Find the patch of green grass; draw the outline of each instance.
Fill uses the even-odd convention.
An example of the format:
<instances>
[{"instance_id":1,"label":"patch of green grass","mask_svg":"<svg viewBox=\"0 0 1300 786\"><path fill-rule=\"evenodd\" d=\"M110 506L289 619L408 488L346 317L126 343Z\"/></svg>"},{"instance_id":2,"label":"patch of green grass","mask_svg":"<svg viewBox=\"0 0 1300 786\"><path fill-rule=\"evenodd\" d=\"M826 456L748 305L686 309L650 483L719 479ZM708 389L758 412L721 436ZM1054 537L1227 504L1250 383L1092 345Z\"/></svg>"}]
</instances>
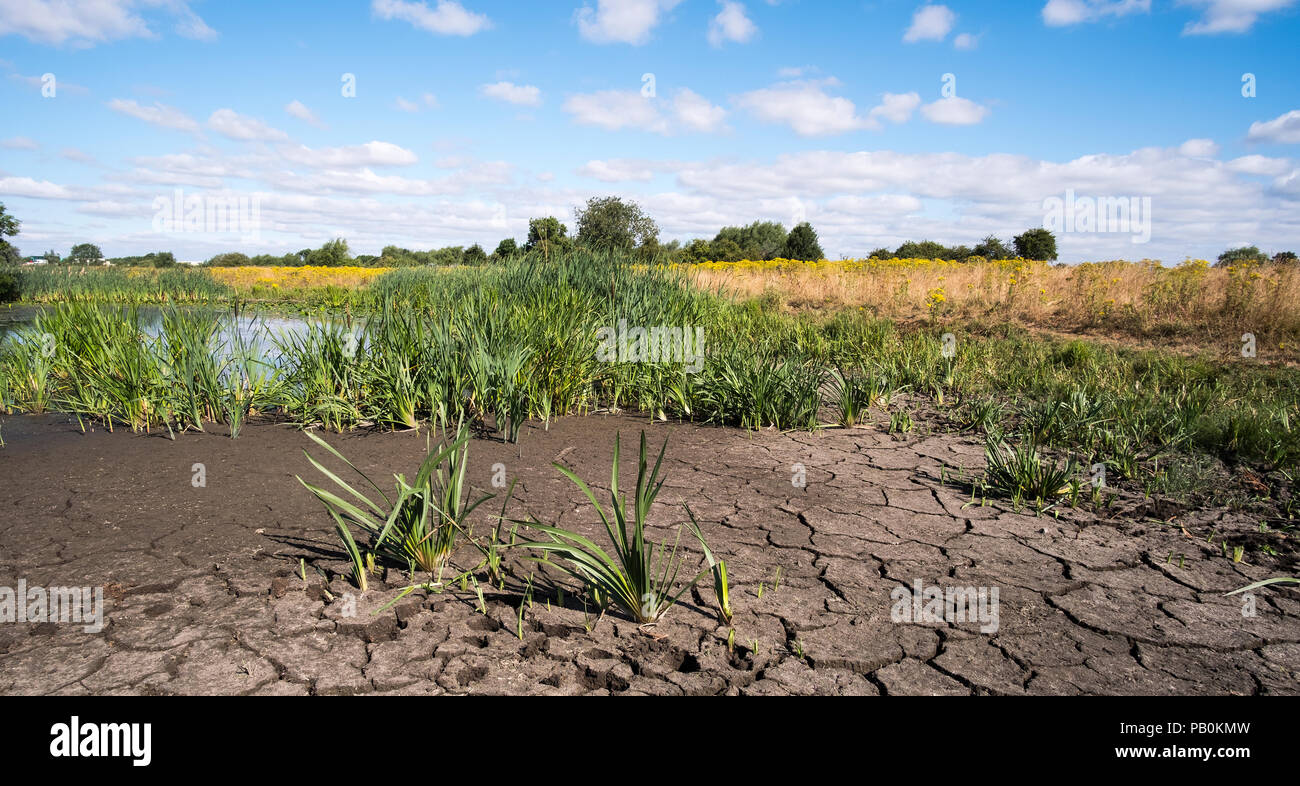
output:
<instances>
[{"instance_id":1,"label":"patch of green grass","mask_svg":"<svg viewBox=\"0 0 1300 786\"><path fill-rule=\"evenodd\" d=\"M428 453L413 483L408 483L403 475L396 475L396 492L391 499L368 477L334 448L314 434L307 432L309 438L360 476L380 497L374 499L358 491L307 453L308 461L336 486L343 496L297 479L320 500L334 520L360 586L364 590L364 575L369 571L362 561L361 550L350 531L350 526L356 526L367 540L365 551L398 568L427 572L437 580L455 548L458 536L466 530L467 520L476 508L493 495L485 495L471 501L466 482L469 431L462 424L454 441Z\"/></svg>"},{"instance_id":2,"label":"patch of green grass","mask_svg":"<svg viewBox=\"0 0 1300 786\"><path fill-rule=\"evenodd\" d=\"M666 440L652 469L648 464L645 432L641 433L636 488L631 507L619 491L620 445L616 437L610 484L610 507L607 512L588 485L572 471L558 464L553 465L580 489L598 513L612 547L612 555L582 535L534 521L523 523L549 538L521 544L522 548L532 549L563 558L561 563L548 563L580 581L600 603L613 605L633 620L643 625L654 624L692 587L710 571L706 568L689 581L677 582L682 563L677 541L668 551L667 542L656 545L647 540L645 530L650 509L663 484L660 471L667 444ZM697 527L693 533L703 541ZM543 562L542 558L532 557L534 561Z\"/></svg>"},{"instance_id":3,"label":"patch of green grass","mask_svg":"<svg viewBox=\"0 0 1300 786\"><path fill-rule=\"evenodd\" d=\"M1044 458L1034 443L1027 439L1012 445L1001 439L993 438L986 443L986 475L984 481L985 489L1010 499L1017 504L1032 502L1040 506L1053 503L1075 490L1077 466L1072 459L1063 464Z\"/></svg>"}]
</instances>

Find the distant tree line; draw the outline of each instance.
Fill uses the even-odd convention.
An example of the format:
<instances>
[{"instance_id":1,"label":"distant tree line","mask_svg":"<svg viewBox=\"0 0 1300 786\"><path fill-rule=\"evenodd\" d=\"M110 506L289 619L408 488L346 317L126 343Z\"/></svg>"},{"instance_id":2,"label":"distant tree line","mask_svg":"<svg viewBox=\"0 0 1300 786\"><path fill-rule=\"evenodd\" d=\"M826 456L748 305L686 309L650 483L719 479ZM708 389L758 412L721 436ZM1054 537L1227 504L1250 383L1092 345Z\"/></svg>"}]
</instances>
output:
<instances>
[{"instance_id":1,"label":"distant tree line","mask_svg":"<svg viewBox=\"0 0 1300 786\"><path fill-rule=\"evenodd\" d=\"M806 221L788 231L777 221L756 221L748 225L723 227L711 240L695 239L684 245L678 241L660 243L658 224L635 202L611 196L591 199L576 211L573 232L554 215L529 220L527 235L522 245L514 238L502 239L490 254L481 245L443 247L425 251L386 245L379 255L353 255L345 238L330 239L319 248L281 255L229 252L215 255L203 264L216 267L245 266L322 266L413 267L487 264L526 254L545 259L579 249L601 253L628 254L639 260L683 263L783 260L815 261L825 258L816 230ZM1015 237L1008 243L991 234L973 247L963 245L949 246L933 241L907 241L895 249L879 248L869 254L874 259L1005 260L1015 258L1049 261L1058 259L1056 236L1045 228L1033 228ZM171 267L178 264L172 252L153 252L143 255L105 259L98 246L85 243L73 246L66 258L51 250L40 258L51 264L90 265L108 263L127 266ZM1220 267L1244 263L1297 264L1297 255L1289 250L1269 256L1254 245L1226 250L1215 263ZM0 205L0 266L21 264L21 252L6 239L17 235L21 224Z\"/></svg>"},{"instance_id":2,"label":"distant tree line","mask_svg":"<svg viewBox=\"0 0 1300 786\"><path fill-rule=\"evenodd\" d=\"M1271 256L1263 252L1256 246L1246 246L1227 250L1218 256L1215 267L1227 267L1242 264L1265 264L1270 263L1282 265L1287 264L1293 265L1297 263L1297 253L1290 251L1279 252Z\"/></svg>"}]
</instances>

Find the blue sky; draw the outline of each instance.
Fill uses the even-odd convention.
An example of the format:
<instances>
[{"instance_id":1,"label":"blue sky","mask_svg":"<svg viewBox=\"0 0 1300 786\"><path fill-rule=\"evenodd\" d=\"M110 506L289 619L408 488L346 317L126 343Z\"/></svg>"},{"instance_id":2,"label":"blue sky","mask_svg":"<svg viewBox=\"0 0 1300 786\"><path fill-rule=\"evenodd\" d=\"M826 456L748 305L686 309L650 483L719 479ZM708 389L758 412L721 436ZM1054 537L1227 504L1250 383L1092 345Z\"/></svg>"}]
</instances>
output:
<instances>
[{"instance_id":1,"label":"blue sky","mask_svg":"<svg viewBox=\"0 0 1300 786\"><path fill-rule=\"evenodd\" d=\"M422 248L524 237L528 218L552 213L571 224L572 209L592 196L615 194L638 200L659 221L664 239L713 236L719 226L761 219L813 222L830 256L858 255L911 238L973 244L988 233L1009 236L1044 222L1050 198L1150 200L1150 241L1142 244L1134 227L1058 233L1066 260L1212 257L1228 246L1255 242L1270 251L1300 248L1300 55L1300 3L1296 0L1037 0L1033 2L830 2L826 0L560 0L524 3L472 0L276 3L133 0L0 0L0 200L25 223L16 244L29 254L95 241L109 256L168 249L191 261L225 250L284 253L345 236L355 252L376 253L386 244ZM178 190L190 207L243 197L256 208L254 232L213 221L171 227L157 221ZM1255 97L1243 97L1244 74L1254 74ZM355 96L343 95L347 74L355 78Z\"/></svg>"}]
</instances>

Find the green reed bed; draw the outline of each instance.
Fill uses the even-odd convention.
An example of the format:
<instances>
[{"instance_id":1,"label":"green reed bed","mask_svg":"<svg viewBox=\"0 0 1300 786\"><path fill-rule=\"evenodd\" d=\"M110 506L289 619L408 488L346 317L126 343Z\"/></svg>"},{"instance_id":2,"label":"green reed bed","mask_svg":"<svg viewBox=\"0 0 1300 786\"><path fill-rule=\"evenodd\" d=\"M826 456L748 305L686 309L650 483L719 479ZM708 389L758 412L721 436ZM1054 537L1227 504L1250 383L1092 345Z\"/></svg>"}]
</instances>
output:
<instances>
[{"instance_id":1,"label":"green reed bed","mask_svg":"<svg viewBox=\"0 0 1300 786\"><path fill-rule=\"evenodd\" d=\"M18 329L0 342L0 409L27 412L61 411L113 428L121 425L136 431L203 429L209 423L225 424L234 437L250 413L280 408L280 373L263 360L251 341L234 334L224 339L219 332L219 315L210 312L172 308L164 311L159 332L155 336L146 331L138 307L64 302L40 313L32 324Z\"/></svg>"},{"instance_id":2,"label":"green reed bed","mask_svg":"<svg viewBox=\"0 0 1300 786\"><path fill-rule=\"evenodd\" d=\"M204 317L169 312L158 337L144 335L133 310L76 303L57 306L0 349L0 400L9 409L34 412L56 409L136 428L202 428L208 422L236 425L253 412L274 413L300 424L340 431L360 426L406 429L477 421L516 441L523 423L606 408L748 428L812 429L870 422L907 424L927 408L955 427L985 431L1012 450L1068 452L1085 469L1101 462L1112 476L1150 487L1176 471L1185 475L1205 458L1293 473L1300 461L1300 373L1247 360L1229 363L1014 335L966 335L957 327L903 328L856 310L826 315L789 315L759 301L741 303L696 289L677 271L577 254L548 264L523 259L496 266L450 270L404 269L379 277L366 292L365 323L339 315L277 341L268 364L240 355ZM683 355L647 363L609 350L608 330L658 327L703 332L703 357L697 364ZM53 354L41 354L45 334L54 338ZM950 356L945 356L944 332L954 333ZM1026 483L1026 488L1053 491L1052 484Z\"/></svg>"},{"instance_id":3,"label":"green reed bed","mask_svg":"<svg viewBox=\"0 0 1300 786\"><path fill-rule=\"evenodd\" d=\"M153 304L210 303L227 302L234 298L234 289L213 279L206 271L183 267L167 269L88 267L49 265L17 269L18 300L34 303L116 303Z\"/></svg>"}]
</instances>

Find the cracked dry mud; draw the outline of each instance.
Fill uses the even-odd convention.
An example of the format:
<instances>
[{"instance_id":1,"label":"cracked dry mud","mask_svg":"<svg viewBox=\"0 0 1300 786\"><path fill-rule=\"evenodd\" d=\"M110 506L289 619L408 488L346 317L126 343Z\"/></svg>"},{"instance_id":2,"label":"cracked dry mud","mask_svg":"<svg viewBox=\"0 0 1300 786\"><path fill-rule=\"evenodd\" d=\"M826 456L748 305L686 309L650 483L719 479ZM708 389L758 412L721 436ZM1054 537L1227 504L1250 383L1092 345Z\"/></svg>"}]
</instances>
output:
<instances>
[{"instance_id":1,"label":"cracked dry mud","mask_svg":"<svg viewBox=\"0 0 1300 786\"><path fill-rule=\"evenodd\" d=\"M897 440L871 428L787 434L660 423L647 427L654 448L668 435L667 481L653 517L656 538L668 534L688 501L732 577L735 649L714 616L708 579L649 635L613 615L592 623L568 584L566 609L547 599L541 579L519 626L520 588L486 592L487 613L478 613L473 592L415 593L379 615L371 613L398 595L399 577L374 582L351 617L343 615L346 567L323 508L293 477L316 475L301 453L310 441L288 426L254 423L235 441L216 434L187 434L173 441L158 436L80 432L63 418L7 418L0 458L0 585L105 586L106 626L96 635L71 625L0 624L0 694L440 694L445 693L850 694L1300 694L1300 600L1294 591L1260 591L1255 617L1243 617L1243 600L1223 593L1296 564L1235 565L1203 537L1131 515L1108 519L1073 509L1037 518L1002 504L968 505L969 494L941 483L941 467L981 469L983 448L971 438L947 434ZM519 448L484 438L471 442L470 481L487 489L497 461L519 480L512 511L595 535L599 520L577 490L549 464L558 458L598 489L607 483L615 431L623 433L625 472L644 419L591 416L526 428ZM989 636L973 624L893 623L891 591L919 580L928 586L999 587L999 629ZM376 481L415 470L424 452L425 436L373 433L326 437ZM1193 531L1248 532L1257 526L1247 515L1199 510L1179 520ZM191 486L194 463L206 465L206 488ZM791 484L794 464L806 466L806 488ZM300 557L310 565L306 583L297 575Z\"/></svg>"}]
</instances>

